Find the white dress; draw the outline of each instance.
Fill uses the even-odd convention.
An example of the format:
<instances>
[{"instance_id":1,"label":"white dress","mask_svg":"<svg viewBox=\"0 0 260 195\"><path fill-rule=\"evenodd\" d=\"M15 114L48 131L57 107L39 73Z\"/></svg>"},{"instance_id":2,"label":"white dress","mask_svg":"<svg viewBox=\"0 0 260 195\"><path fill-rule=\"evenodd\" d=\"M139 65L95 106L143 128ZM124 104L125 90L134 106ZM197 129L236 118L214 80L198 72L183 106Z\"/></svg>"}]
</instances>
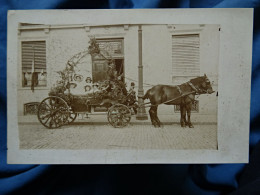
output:
<instances>
[{"instance_id":1,"label":"white dress","mask_svg":"<svg viewBox=\"0 0 260 195\"><path fill-rule=\"evenodd\" d=\"M86 94L85 90L84 86L85 88L86 82L84 81L80 81L82 82L74 82L78 85L74 88L71 88L70 90L71 94L78 95L82 95Z\"/></svg>"}]
</instances>

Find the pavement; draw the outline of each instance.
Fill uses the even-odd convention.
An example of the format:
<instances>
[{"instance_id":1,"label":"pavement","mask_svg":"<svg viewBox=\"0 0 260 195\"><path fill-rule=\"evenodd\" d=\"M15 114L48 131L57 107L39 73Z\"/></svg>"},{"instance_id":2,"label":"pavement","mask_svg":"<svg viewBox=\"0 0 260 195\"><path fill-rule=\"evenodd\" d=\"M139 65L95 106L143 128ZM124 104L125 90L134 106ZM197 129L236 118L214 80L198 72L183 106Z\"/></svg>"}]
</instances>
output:
<instances>
[{"instance_id":1,"label":"pavement","mask_svg":"<svg viewBox=\"0 0 260 195\"><path fill-rule=\"evenodd\" d=\"M19 131L20 149L142 149L210 149L217 150L217 123L194 122L194 128L182 128L178 121L170 120L166 117L161 117L161 121L163 122L163 126L159 128L152 127L150 120L142 121L136 120L134 116L128 126L121 128L115 128L108 124L106 117L106 115L96 115L82 120L78 119L71 125L67 125L57 129L47 129L39 123L36 116L32 119L32 116L26 120L23 117L23 121L19 123Z\"/></svg>"}]
</instances>

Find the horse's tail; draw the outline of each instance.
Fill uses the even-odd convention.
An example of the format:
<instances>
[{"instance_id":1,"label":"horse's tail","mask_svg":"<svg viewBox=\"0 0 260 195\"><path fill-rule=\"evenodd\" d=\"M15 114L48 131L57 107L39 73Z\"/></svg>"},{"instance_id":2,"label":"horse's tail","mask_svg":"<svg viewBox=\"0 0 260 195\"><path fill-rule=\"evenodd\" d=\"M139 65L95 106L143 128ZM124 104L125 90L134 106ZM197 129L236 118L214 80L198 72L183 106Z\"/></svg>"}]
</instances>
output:
<instances>
[{"instance_id":1,"label":"horse's tail","mask_svg":"<svg viewBox=\"0 0 260 195\"><path fill-rule=\"evenodd\" d=\"M143 97L142 96L142 100L143 98L144 100L149 98L150 94L150 89L148 90L147 91Z\"/></svg>"}]
</instances>

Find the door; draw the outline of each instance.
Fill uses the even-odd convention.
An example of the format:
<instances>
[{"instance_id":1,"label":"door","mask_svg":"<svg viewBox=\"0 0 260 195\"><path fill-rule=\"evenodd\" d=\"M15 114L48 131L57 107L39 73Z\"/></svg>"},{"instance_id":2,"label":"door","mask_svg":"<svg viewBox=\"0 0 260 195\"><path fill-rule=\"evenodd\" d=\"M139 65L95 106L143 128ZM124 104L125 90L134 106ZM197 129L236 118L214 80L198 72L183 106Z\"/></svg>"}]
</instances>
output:
<instances>
[{"instance_id":1,"label":"door","mask_svg":"<svg viewBox=\"0 0 260 195\"><path fill-rule=\"evenodd\" d=\"M93 81L94 83L99 81L103 81L107 79L107 75L108 65L106 60L95 60L93 63L92 73Z\"/></svg>"}]
</instances>

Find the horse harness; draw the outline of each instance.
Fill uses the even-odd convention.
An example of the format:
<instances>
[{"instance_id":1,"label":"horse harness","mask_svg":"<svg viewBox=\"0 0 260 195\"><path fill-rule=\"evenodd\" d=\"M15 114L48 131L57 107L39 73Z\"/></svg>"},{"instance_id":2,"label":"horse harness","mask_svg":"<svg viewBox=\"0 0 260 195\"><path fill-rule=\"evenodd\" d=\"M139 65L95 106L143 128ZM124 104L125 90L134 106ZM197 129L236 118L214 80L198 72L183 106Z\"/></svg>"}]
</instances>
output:
<instances>
[{"instance_id":1,"label":"horse harness","mask_svg":"<svg viewBox=\"0 0 260 195\"><path fill-rule=\"evenodd\" d=\"M176 87L178 91L180 94L181 96L182 94L182 92L178 84Z\"/></svg>"},{"instance_id":2,"label":"horse harness","mask_svg":"<svg viewBox=\"0 0 260 195\"><path fill-rule=\"evenodd\" d=\"M200 95L202 91L203 90L196 88L189 80L186 84L185 82L186 86L188 84L192 89L193 90L190 94L196 93L194 94L196 95ZM182 96L185 97L191 98L187 95L184 95L180 87L180 85L177 85L176 87L178 91L179 92L181 97L179 98L182 98Z\"/></svg>"},{"instance_id":3,"label":"horse harness","mask_svg":"<svg viewBox=\"0 0 260 195\"><path fill-rule=\"evenodd\" d=\"M198 95L199 95L201 91L201 89L197 89L190 81L184 84L187 84L193 89L197 96ZM176 87L178 91L180 94L181 95L183 95L183 93L180 87L180 85L177 85Z\"/></svg>"},{"instance_id":4,"label":"horse harness","mask_svg":"<svg viewBox=\"0 0 260 195\"><path fill-rule=\"evenodd\" d=\"M166 101L158 104L147 106L145 107L159 106L157 105L168 103L177 99L185 97L191 98L188 96L191 94L200 95L204 92L208 93L206 92L208 91L205 91L196 87L189 81L186 83L184 84L188 84L193 90L191 92L184 94L186 93L183 93L180 87L180 85L176 85L176 87L178 91L180 94L180 96L176 98L169 100ZM148 104L149 102L147 103L143 103L143 105Z\"/></svg>"}]
</instances>

